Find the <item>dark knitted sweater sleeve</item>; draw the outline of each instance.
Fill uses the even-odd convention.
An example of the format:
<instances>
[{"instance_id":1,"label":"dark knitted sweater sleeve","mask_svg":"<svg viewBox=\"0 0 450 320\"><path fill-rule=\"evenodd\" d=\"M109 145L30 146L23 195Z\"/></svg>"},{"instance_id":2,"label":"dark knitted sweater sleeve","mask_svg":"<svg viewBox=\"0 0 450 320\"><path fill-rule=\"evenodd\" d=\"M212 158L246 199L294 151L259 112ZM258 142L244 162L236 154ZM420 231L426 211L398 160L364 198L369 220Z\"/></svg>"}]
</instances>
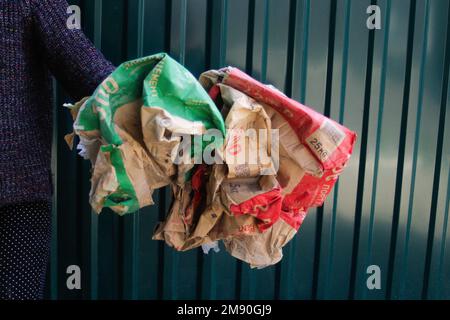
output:
<instances>
[{"instance_id":1,"label":"dark knitted sweater sleeve","mask_svg":"<svg viewBox=\"0 0 450 320\"><path fill-rule=\"evenodd\" d=\"M38 40L43 49L43 57L48 67L52 73L67 91L72 98L79 99L85 96L91 95L97 86L114 70L114 66L99 52L81 30L75 29L69 29L66 24L69 14L67 13L68 3L64 0L31 0L31 10L37 34Z\"/></svg>"}]
</instances>

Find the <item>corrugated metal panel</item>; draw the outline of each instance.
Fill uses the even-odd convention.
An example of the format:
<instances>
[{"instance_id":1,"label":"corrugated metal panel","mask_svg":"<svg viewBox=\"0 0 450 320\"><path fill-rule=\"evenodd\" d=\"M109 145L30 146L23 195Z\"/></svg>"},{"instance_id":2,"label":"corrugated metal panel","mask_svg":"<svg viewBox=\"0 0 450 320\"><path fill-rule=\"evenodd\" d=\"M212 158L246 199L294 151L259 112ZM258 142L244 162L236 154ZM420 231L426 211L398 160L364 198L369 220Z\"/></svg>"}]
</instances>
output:
<instances>
[{"instance_id":1,"label":"corrugated metal panel","mask_svg":"<svg viewBox=\"0 0 450 320\"><path fill-rule=\"evenodd\" d=\"M108 211L98 216L91 213L88 203L89 181L89 165L67 149L62 136L71 130L69 114L60 108L56 112L54 173L56 180L53 253L49 281L49 297L66 299L91 298L189 299L194 298L221 299L237 298L328 299L391 299L450 298L450 235L448 222L450 191L450 102L449 77L450 49L450 9L448 0L336 0L150 0L70 1L81 6L84 30L114 63L166 50L198 76L202 71L227 65L237 66L263 81L273 84L291 96L357 131L359 138L351 162L323 207L311 211L296 237L285 249L285 257L279 265L261 270L253 270L223 252L206 256L200 250L178 253L151 238L155 223L164 217L170 203L170 191L162 190L155 195L158 205L143 209L140 213L120 218ZM370 31L366 28L366 8L372 4L380 5L382 15L382 30ZM69 291L66 287L66 267L75 264L82 269L82 290ZM382 290L368 290L366 286L368 265L380 265L382 277ZM66 98L60 91L57 95L58 107Z\"/></svg>"}]
</instances>

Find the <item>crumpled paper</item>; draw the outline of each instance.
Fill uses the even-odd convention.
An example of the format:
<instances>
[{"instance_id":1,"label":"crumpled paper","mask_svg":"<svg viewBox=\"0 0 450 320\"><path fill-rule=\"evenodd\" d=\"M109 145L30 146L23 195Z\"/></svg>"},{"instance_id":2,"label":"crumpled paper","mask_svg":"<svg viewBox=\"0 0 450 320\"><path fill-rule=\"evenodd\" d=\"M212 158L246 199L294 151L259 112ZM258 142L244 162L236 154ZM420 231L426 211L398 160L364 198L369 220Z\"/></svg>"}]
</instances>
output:
<instances>
[{"instance_id":1,"label":"crumpled paper","mask_svg":"<svg viewBox=\"0 0 450 320\"><path fill-rule=\"evenodd\" d=\"M164 241L176 250L184 251L200 247L206 255L211 251L218 252L220 240L228 253L255 268L263 268L279 262L283 257L282 249L295 235L306 217L309 208L322 205L349 160L356 137L355 133L330 119L289 98L273 86L264 85L237 69L232 67L204 72L198 81L185 69L165 54L158 54L124 63L98 87L94 95L68 106L74 120L74 133L65 136L68 145L74 147L75 135L79 137L78 149L80 156L91 161L93 166L91 181L90 202L96 213L107 207L120 214L128 214L153 203L152 192L160 187L171 186L173 200L166 218L155 227L152 239ZM223 137L210 145L201 139L199 150L193 141L207 133L209 129L217 129ZM210 146L215 162L195 162ZM188 150L181 149L190 141Z\"/></svg>"}]
</instances>

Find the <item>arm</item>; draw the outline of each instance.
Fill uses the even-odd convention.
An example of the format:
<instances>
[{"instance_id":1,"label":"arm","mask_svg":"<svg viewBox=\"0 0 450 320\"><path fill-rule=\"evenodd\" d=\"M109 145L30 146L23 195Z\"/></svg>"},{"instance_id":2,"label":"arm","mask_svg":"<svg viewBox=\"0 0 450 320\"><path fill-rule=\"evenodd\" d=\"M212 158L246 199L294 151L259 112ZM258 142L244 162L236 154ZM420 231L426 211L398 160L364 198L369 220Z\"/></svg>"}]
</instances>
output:
<instances>
[{"instance_id":1,"label":"arm","mask_svg":"<svg viewBox=\"0 0 450 320\"><path fill-rule=\"evenodd\" d=\"M114 66L95 48L89 39L85 36L81 30L67 28L66 21L69 16L66 12L69 5L65 0L31 0L31 6L34 23L34 28L37 33L38 39L43 49L43 56L46 63L52 73L68 92L71 97L75 99L80 99L85 96L91 95L98 85L114 70Z\"/></svg>"}]
</instances>

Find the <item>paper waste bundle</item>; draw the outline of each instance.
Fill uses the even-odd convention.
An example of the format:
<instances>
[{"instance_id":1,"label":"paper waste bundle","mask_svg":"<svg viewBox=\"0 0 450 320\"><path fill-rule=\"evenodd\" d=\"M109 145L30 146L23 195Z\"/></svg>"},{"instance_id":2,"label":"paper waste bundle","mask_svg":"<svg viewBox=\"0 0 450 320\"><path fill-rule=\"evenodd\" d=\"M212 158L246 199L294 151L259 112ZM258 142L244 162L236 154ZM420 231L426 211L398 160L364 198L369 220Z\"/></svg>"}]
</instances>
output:
<instances>
[{"instance_id":1,"label":"paper waste bundle","mask_svg":"<svg viewBox=\"0 0 450 320\"><path fill-rule=\"evenodd\" d=\"M74 135L79 137L78 149L83 157L90 160L93 166L91 182L90 202L96 213L107 207L120 214L132 213L145 206L153 204L152 194L155 189L170 185L173 193L173 201L166 219L156 226L152 239L162 240L177 250L184 251L202 246L206 254L210 249L218 250L218 241L222 242L231 255L258 268L275 264L282 259L282 248L293 238L303 221L309 208L321 206L350 158L356 137L355 133L309 108L289 98L272 86L264 85L237 69L232 67L204 72L198 81L182 66L166 54L162 53L124 63L103 82L92 95L69 107L74 118L74 134L65 137L68 143L73 144Z\"/></svg>"}]
</instances>

